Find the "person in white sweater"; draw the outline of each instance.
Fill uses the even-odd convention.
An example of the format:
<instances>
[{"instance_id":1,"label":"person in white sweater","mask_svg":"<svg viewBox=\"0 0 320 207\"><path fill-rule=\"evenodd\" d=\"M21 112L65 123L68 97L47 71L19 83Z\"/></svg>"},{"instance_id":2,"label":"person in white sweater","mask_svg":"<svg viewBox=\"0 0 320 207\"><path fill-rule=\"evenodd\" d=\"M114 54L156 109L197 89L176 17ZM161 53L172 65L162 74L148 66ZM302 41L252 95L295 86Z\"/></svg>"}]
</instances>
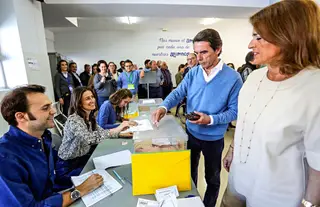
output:
<instances>
[{"instance_id":1,"label":"person in white sweater","mask_svg":"<svg viewBox=\"0 0 320 207\"><path fill-rule=\"evenodd\" d=\"M263 9L252 16L250 21L254 29L253 38L248 47L254 52L254 64L267 64L265 68L253 72L248 78L240 92L238 107L238 118L234 141L231 145L227 154L223 161L224 166L229 173L229 183L223 198L221 207L279 207L320 206L320 68L320 11L318 6L314 1L300 0L293 1L281 1Z\"/></svg>"}]
</instances>

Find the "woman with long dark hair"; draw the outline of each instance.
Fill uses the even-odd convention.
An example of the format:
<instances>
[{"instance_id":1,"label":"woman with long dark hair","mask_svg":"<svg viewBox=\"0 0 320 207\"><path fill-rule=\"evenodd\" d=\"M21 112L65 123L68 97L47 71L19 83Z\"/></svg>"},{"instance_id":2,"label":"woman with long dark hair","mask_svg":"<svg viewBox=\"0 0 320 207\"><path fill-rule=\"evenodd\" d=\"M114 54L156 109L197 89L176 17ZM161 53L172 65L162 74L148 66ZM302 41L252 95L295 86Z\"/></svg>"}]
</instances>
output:
<instances>
[{"instance_id":1,"label":"woman with long dark hair","mask_svg":"<svg viewBox=\"0 0 320 207\"><path fill-rule=\"evenodd\" d=\"M98 143L105 139L118 138L121 131L129 126L124 125L115 129L107 130L102 129L96 122L95 112L97 108L96 97L93 89L86 87L79 87L73 90L69 111L69 115L64 128L64 134L58 154L59 158L56 168L57 177L63 177L66 184L71 185L70 176L75 176L79 175Z\"/></svg>"},{"instance_id":2,"label":"woman with long dark hair","mask_svg":"<svg viewBox=\"0 0 320 207\"><path fill-rule=\"evenodd\" d=\"M97 99L98 107L100 108L104 101L108 100L110 95L114 93L116 91L117 83L112 74L108 72L107 65L106 61L102 60L101 60L99 61L98 62L98 67L100 70L100 72L95 75L94 80L94 88L97 94Z\"/></svg>"},{"instance_id":3,"label":"woman with long dark hair","mask_svg":"<svg viewBox=\"0 0 320 207\"><path fill-rule=\"evenodd\" d=\"M117 70L117 67L114 62L109 62L108 66L108 70L116 81L118 80L119 74Z\"/></svg>"},{"instance_id":4,"label":"woman with long dark hair","mask_svg":"<svg viewBox=\"0 0 320 207\"><path fill-rule=\"evenodd\" d=\"M93 81L94 83L94 78L96 74L100 72L100 70L97 65L96 63L92 65L92 73L90 78L88 82L88 87L90 88L94 88L94 84Z\"/></svg>"},{"instance_id":5,"label":"woman with long dark hair","mask_svg":"<svg viewBox=\"0 0 320 207\"><path fill-rule=\"evenodd\" d=\"M74 83L72 77L72 76L68 71L68 64L66 60L60 60L58 64L57 65L57 72L54 78L54 89L56 98L58 99L63 108L63 114L67 115L70 103L70 99L72 91L74 87Z\"/></svg>"},{"instance_id":6,"label":"woman with long dark hair","mask_svg":"<svg viewBox=\"0 0 320 207\"><path fill-rule=\"evenodd\" d=\"M99 125L100 126L105 129L111 129L119 127L122 125L136 126L136 122L132 121L125 121L120 124L116 124L116 120L121 121L121 119L125 113L128 108L128 104L129 104L133 96L130 90L128 89L120 89L110 96L109 100L104 102L100 108L98 114L97 121Z\"/></svg>"}]
</instances>

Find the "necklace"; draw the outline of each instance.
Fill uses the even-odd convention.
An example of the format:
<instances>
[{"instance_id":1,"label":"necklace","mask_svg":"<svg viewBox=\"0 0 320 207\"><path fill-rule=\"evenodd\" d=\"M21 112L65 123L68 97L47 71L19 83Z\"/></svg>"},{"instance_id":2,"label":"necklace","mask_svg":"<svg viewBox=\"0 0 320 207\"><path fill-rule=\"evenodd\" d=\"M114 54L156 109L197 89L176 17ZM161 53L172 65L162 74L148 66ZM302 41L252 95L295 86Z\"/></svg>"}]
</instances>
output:
<instances>
[{"instance_id":1,"label":"necklace","mask_svg":"<svg viewBox=\"0 0 320 207\"><path fill-rule=\"evenodd\" d=\"M255 131L255 127L257 122L269 104L274 98L274 97L278 90L280 85L281 85L281 82L279 83L277 87L273 93L271 97L264 106L262 110L258 115L255 121L253 122L252 131L251 136L250 134L249 144L247 147L248 149L247 154L244 161L242 159L242 149L244 146L243 147L244 133L245 125L248 112L252 106L253 103L257 96L261 86L261 84L266 76L268 75L264 76L263 77L260 81L256 92L244 115L243 121L242 124L241 138L240 147L240 162L241 164L245 164L247 163L251 148L251 145L253 137Z\"/></svg>"}]
</instances>

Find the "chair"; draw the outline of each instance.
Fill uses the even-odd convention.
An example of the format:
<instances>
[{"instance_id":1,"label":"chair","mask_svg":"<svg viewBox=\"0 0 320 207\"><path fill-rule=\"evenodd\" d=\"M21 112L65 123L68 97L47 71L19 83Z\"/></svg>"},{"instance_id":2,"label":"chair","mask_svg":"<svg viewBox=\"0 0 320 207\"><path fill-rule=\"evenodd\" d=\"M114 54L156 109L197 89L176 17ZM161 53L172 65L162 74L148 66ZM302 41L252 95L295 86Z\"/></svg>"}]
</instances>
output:
<instances>
[{"instance_id":1,"label":"chair","mask_svg":"<svg viewBox=\"0 0 320 207\"><path fill-rule=\"evenodd\" d=\"M62 113L60 108L61 108L60 104L59 102L55 102L53 105L53 106L56 110L56 115L55 113L54 118L53 120L56 127L61 137L63 136L63 129L67 120L67 117Z\"/></svg>"},{"instance_id":2,"label":"chair","mask_svg":"<svg viewBox=\"0 0 320 207\"><path fill-rule=\"evenodd\" d=\"M62 142L62 138L57 134L52 134L52 148L58 152L59 150L59 148Z\"/></svg>"}]
</instances>

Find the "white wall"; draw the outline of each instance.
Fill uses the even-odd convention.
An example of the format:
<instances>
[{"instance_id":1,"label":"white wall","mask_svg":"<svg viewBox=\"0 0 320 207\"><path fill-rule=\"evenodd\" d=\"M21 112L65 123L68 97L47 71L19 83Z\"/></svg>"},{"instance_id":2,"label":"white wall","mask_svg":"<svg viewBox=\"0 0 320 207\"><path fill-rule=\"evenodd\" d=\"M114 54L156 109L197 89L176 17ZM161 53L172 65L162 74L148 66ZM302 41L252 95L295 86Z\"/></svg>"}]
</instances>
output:
<instances>
[{"instance_id":1,"label":"white wall","mask_svg":"<svg viewBox=\"0 0 320 207\"><path fill-rule=\"evenodd\" d=\"M28 79L28 83L40 84L46 87L47 93L51 100L54 100L54 97L49 59L47 53L46 41L45 36L44 26L41 7L41 3L37 1L23 0L14 0L15 10L17 17L21 43L23 51L24 61L26 66L26 70ZM35 67L31 67L27 63L28 59L31 59L35 61L36 65Z\"/></svg>"},{"instance_id":2,"label":"white wall","mask_svg":"<svg viewBox=\"0 0 320 207\"><path fill-rule=\"evenodd\" d=\"M0 1L0 54L3 59L3 65L7 82L9 88L24 84L39 84L45 86L47 89L47 94L53 101L53 90L49 62L47 52L44 28L41 7L41 3L34 0L4 0L6 1ZM1 116L0 121L0 136L7 130L8 126ZM1 100L7 91L0 91L0 98ZM33 67L27 63L34 63Z\"/></svg>"},{"instance_id":3,"label":"white wall","mask_svg":"<svg viewBox=\"0 0 320 207\"><path fill-rule=\"evenodd\" d=\"M55 52L55 48L54 43L55 39L54 38L54 33L47 29L45 29L45 35L46 41L47 51L48 53L53 52Z\"/></svg>"},{"instance_id":4,"label":"white wall","mask_svg":"<svg viewBox=\"0 0 320 207\"><path fill-rule=\"evenodd\" d=\"M65 32L55 33L55 47L56 51L65 55L71 58L78 63L79 72L82 72L84 64L92 64L100 59L104 59L108 62L113 60L118 66L120 60L130 59L135 63L142 67L145 59L166 60L174 77L177 72L178 65L186 62L186 56L175 57L164 57L152 56L152 53L157 53L161 52L170 54L171 51L193 52L192 43L175 43L172 45L188 45L190 49L162 49L156 50L159 45L169 46L172 44L166 43L161 43L158 39L177 39L181 40L187 38L193 39L196 34L202 29L191 28L193 25L187 25L185 30L163 32L161 31L129 32L119 31ZM248 51L247 47L251 38L252 28L247 20L229 20L220 21L211 27L219 31L223 41L223 52L221 57L226 63L233 62L237 67L243 65L245 56Z\"/></svg>"},{"instance_id":5,"label":"white wall","mask_svg":"<svg viewBox=\"0 0 320 207\"><path fill-rule=\"evenodd\" d=\"M14 2L11 0L6 1L0 1L0 50L2 58L2 65L4 70L4 74L6 78L7 86L10 87L14 87L18 84L27 84L27 76L23 56L22 47L21 43L17 17L14 11ZM19 76L16 75L19 74Z\"/></svg>"}]
</instances>

